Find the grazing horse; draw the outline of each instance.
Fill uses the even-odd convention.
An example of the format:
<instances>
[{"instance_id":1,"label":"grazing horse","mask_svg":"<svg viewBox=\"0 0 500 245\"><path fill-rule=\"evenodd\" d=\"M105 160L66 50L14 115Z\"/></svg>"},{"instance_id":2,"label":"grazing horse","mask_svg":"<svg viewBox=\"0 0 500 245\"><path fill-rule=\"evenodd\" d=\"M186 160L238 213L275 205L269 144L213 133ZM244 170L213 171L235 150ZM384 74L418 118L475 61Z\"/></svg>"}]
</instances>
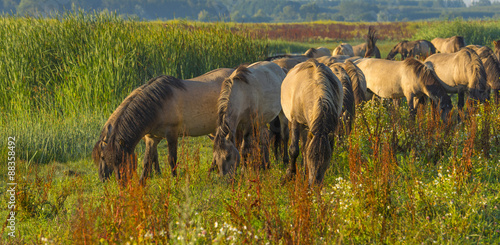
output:
<instances>
[{"instance_id":1,"label":"grazing horse","mask_svg":"<svg viewBox=\"0 0 500 245\"><path fill-rule=\"evenodd\" d=\"M435 47L436 48L436 52L445 53L452 53L457 52L462 48L466 46L465 43L464 37L460 36L453 36L449 38L434 38L431 42Z\"/></svg>"},{"instance_id":2,"label":"grazing horse","mask_svg":"<svg viewBox=\"0 0 500 245\"><path fill-rule=\"evenodd\" d=\"M268 135L268 130L266 124L270 122L278 116L280 116L280 121L284 124L288 123L282 112L280 102L280 94L281 84L286 75L280 66L274 63L266 61L262 61L253 64L247 67L243 66L238 67L228 78L223 81L220 95L218 99L217 126L214 142L212 166L218 167L219 175L224 176L229 173L232 178L235 175L237 166L242 156L244 160L248 157L254 145L252 141L256 133L259 132L262 156L263 158L261 167L266 168L269 162ZM236 147L235 140L235 135L243 135L243 140L241 146L241 156ZM287 125L282 125L283 130ZM255 130L260 128L260 132Z\"/></svg>"},{"instance_id":3,"label":"grazing horse","mask_svg":"<svg viewBox=\"0 0 500 245\"><path fill-rule=\"evenodd\" d=\"M486 46L478 47L474 45L468 45L468 47L475 51L478 55L483 63L487 77L487 85L489 89L493 90L495 100L497 103L500 102L500 97L499 93L500 89L500 63L493 51L493 50Z\"/></svg>"},{"instance_id":4,"label":"grazing horse","mask_svg":"<svg viewBox=\"0 0 500 245\"><path fill-rule=\"evenodd\" d=\"M441 110L441 117L445 122L449 112L452 108L451 100L440 83L430 63L425 63L413 58L408 58L403 61L395 61L375 59L361 59L355 62L365 75L368 91L384 98L396 99L406 97L408 104L411 116L414 117L416 112L414 108L414 98L418 98L423 96L427 96L439 106Z\"/></svg>"},{"instance_id":5,"label":"grazing horse","mask_svg":"<svg viewBox=\"0 0 500 245\"><path fill-rule=\"evenodd\" d=\"M472 50L468 48L462 48L459 52L453 53L437 53L430 56L424 61L431 62L438 77L447 93L458 93L458 108L462 109L465 103L464 96L467 90L470 98L483 102L488 98L487 89L487 75L483 64L479 56Z\"/></svg>"},{"instance_id":6,"label":"grazing horse","mask_svg":"<svg viewBox=\"0 0 500 245\"><path fill-rule=\"evenodd\" d=\"M304 53L305 56L311 58L318 58L324 56L330 56L331 53L329 49L324 47L319 47L317 48L311 48Z\"/></svg>"},{"instance_id":7,"label":"grazing horse","mask_svg":"<svg viewBox=\"0 0 500 245\"><path fill-rule=\"evenodd\" d=\"M385 59L391 60L395 58L398 53L401 55L401 61L408 57L412 57L421 56L426 57L432 54L436 53L436 49L432 43L426 40L408 41L404 40L399 43L393 47Z\"/></svg>"},{"instance_id":8,"label":"grazing horse","mask_svg":"<svg viewBox=\"0 0 500 245\"><path fill-rule=\"evenodd\" d=\"M296 174L296 161L299 154L299 141L300 135L303 130L307 130L306 142L303 142L303 157L308 173L309 185L320 184L329 165L331 160L334 142L334 134L337 128L340 115L342 109L343 95L343 90L342 85L338 79L329 68L313 59L311 59L298 65L289 71L281 87L281 103L283 108L283 112L291 123L291 140L290 151L291 163L288 168L286 177L286 181Z\"/></svg>"},{"instance_id":9,"label":"grazing horse","mask_svg":"<svg viewBox=\"0 0 500 245\"><path fill-rule=\"evenodd\" d=\"M127 181L128 175L121 176L125 169L135 171L135 166L129 164L133 162L134 149L142 137L146 144L144 159L144 169L140 182L144 184L152 171L152 165L159 174L160 171L157 148L158 143L165 137L168 143L168 158L173 174L175 175L177 156L177 142L179 136L198 136L207 135L215 132L217 117L217 111L216 107L223 80L232 73L234 69L221 68L207 73L201 76L187 80L182 80L169 76L160 76L152 79L147 83L136 89L124 100L112 114L103 127L99 139L93 148L92 155L94 162L99 166L99 176L102 181L106 181L115 170L118 180Z\"/></svg>"},{"instance_id":10,"label":"grazing horse","mask_svg":"<svg viewBox=\"0 0 500 245\"><path fill-rule=\"evenodd\" d=\"M334 63L329 65L329 67L336 76L340 81L343 87L343 101L342 106L341 119L339 123L338 132L337 134L340 136L346 135L350 135L350 133L354 124L355 116L355 99L351 80L349 75L345 69L343 63Z\"/></svg>"},{"instance_id":11,"label":"grazing horse","mask_svg":"<svg viewBox=\"0 0 500 245\"><path fill-rule=\"evenodd\" d=\"M371 57L373 56L377 58L381 58L380 51L376 45L377 38L376 35L376 31L373 27L369 27L368 36L367 34L366 42L358 45L353 46L349 44L345 43L341 44L332 51L332 56L337 55L347 55L351 57L357 56L366 57Z\"/></svg>"}]
</instances>

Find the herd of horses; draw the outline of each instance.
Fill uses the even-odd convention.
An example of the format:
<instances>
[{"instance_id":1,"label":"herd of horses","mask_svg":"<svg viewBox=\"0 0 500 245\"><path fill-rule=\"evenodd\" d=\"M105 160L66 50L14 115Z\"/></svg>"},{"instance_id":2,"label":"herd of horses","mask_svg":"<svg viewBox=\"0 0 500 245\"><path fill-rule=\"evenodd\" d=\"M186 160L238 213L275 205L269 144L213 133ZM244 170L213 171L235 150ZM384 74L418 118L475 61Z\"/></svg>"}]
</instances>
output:
<instances>
[{"instance_id":1,"label":"herd of horses","mask_svg":"<svg viewBox=\"0 0 500 245\"><path fill-rule=\"evenodd\" d=\"M282 147L282 160L288 167L284 180L291 179L296 173L296 161L301 149L306 175L310 185L321 184L331 159L335 139L349 134L354 123L356 106L376 96L391 99L406 98L411 116L415 116L417 106L429 98L440 112L443 121L448 120L453 105L449 94L458 94L458 108L465 106L465 94L474 101L483 102L489 100L491 91L495 94L494 100L499 102L500 78L500 40L493 43L494 50L476 45L465 46L464 37L438 38L431 40L402 41L392 49L386 59L381 59L375 30L370 27L365 44L353 46L343 42L331 52L326 48L312 48L302 55L283 55L270 57L266 60L234 68L221 68L191 79L183 80L170 76L158 76L136 89L119 105L106 122L92 152L92 158L97 165L100 179L105 182L114 172L120 182L130 179L137 166L134 150L142 138L145 142L144 169L140 180L142 184L153 174L153 169L160 174L157 146L161 140L166 139L168 148L168 160L173 175L176 175L178 138L184 136L210 136L213 140L213 160L210 170L216 171L222 176L234 177L241 161L243 167L256 151L261 153L258 160L262 169L268 168L270 139L275 138L275 149ZM398 53L402 60L393 60Z\"/></svg>"}]
</instances>

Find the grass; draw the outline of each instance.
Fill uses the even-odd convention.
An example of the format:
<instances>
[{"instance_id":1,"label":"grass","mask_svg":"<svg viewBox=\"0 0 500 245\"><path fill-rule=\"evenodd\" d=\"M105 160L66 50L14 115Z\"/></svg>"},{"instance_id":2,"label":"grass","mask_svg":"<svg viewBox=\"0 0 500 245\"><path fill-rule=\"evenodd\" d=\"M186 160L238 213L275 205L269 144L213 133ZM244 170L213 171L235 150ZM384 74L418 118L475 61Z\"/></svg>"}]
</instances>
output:
<instances>
[{"instance_id":1,"label":"grass","mask_svg":"<svg viewBox=\"0 0 500 245\"><path fill-rule=\"evenodd\" d=\"M395 108L372 101L358 108L354 131L348 138L336 142L331 165L325 176L323 188L308 189L307 181L299 175L293 181L280 185L287 168L272 155L272 168L266 171L252 170L241 171L233 183L208 172L212 158L212 143L207 137L183 138L179 144L179 174L176 178L168 174L166 142L162 142L159 147L163 176L153 176L143 188L135 177L127 188L120 188L114 179L105 183L99 182L95 165L90 161L90 152L104 122L112 111L131 90L157 74L165 73L185 78L198 75L217 67L232 66L260 59L271 53L301 53L310 47L335 45L329 41L306 43L258 40L231 31L231 26L199 24L198 28L178 28L197 23L144 23L120 19L112 15L93 15L78 14L55 19L39 19L8 16L0 19L1 51L0 67L7 72L0 74L0 83L9 89L0 96L1 120L0 137L16 136L16 238L8 237L6 227L2 226L1 241L10 244L146 244L161 243L184 244L332 244L336 243L373 244L414 244L418 243L493 244L500 242L500 217L500 122L498 105L481 105L460 123L445 125L429 110L419 112L416 122L410 121L407 107ZM8 209L7 181L0 181L0 217L7 219ZM382 53L388 53L392 40L383 40L379 43ZM7 165L0 165L0 179L8 180ZM8 157L7 143L0 143L0 154ZM138 148L138 161L142 162L144 147L142 142Z\"/></svg>"}]
</instances>

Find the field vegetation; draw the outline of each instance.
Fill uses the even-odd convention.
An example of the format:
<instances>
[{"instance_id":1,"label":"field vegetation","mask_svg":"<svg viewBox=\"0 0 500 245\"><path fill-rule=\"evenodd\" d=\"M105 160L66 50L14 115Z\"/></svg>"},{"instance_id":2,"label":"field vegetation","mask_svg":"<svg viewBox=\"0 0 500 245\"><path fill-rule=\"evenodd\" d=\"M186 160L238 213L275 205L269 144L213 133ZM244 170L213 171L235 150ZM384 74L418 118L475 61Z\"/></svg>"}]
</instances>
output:
<instances>
[{"instance_id":1,"label":"field vegetation","mask_svg":"<svg viewBox=\"0 0 500 245\"><path fill-rule=\"evenodd\" d=\"M272 155L272 168L266 171L250 168L239 173L234 181L227 181L208 171L212 157L212 143L207 137L183 138L179 144L179 176L170 176L165 143L160 144L160 162L164 175L151 178L145 187L139 186L135 177L126 188L119 187L114 179L105 183L99 181L96 167L90 158L90 152L106 119L132 89L159 74L190 78L219 67L231 67L260 60L273 53L304 52L307 48L327 44L333 46L342 39L299 43L284 39L276 41L250 31L235 31L234 24L206 24L187 22L141 22L121 19L115 15L79 13L52 19L29 18L8 16L0 18L0 83L3 89L0 94L0 155L3 163L9 152L7 137L16 137L16 214L16 237L7 236L6 224L2 226L1 241L8 244L151 244L155 243L192 244L332 244L336 243L383 244L449 243L454 244L494 244L500 242L500 105L481 104L475 109L470 108L462 121L444 124L430 108L420 111L415 121L410 121L407 107L394 108L384 102L372 101L358 108L354 131L350 136L336 141L331 165L327 172L322 188L308 188L307 181L300 176L282 186L281 179L287 170L280 159ZM457 34L469 35L485 44L499 35L494 24L458 20L453 22L423 23L408 32L409 37L432 37L450 35L443 26L460 26ZM8 219L7 167L2 163L0 171L0 217ZM137 158L142 163L144 146L139 144ZM395 42L398 37L382 42Z\"/></svg>"}]
</instances>

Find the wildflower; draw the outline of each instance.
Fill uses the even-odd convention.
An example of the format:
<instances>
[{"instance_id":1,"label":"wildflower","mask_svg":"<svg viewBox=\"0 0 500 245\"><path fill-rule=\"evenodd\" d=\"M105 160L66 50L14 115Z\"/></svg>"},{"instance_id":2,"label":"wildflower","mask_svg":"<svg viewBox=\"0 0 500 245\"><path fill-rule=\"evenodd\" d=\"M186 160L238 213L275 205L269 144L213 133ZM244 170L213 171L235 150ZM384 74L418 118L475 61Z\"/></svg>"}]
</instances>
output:
<instances>
[{"instance_id":1,"label":"wildflower","mask_svg":"<svg viewBox=\"0 0 500 245\"><path fill-rule=\"evenodd\" d=\"M214 224L214 227L217 228L218 227L218 223L217 220Z\"/></svg>"}]
</instances>

